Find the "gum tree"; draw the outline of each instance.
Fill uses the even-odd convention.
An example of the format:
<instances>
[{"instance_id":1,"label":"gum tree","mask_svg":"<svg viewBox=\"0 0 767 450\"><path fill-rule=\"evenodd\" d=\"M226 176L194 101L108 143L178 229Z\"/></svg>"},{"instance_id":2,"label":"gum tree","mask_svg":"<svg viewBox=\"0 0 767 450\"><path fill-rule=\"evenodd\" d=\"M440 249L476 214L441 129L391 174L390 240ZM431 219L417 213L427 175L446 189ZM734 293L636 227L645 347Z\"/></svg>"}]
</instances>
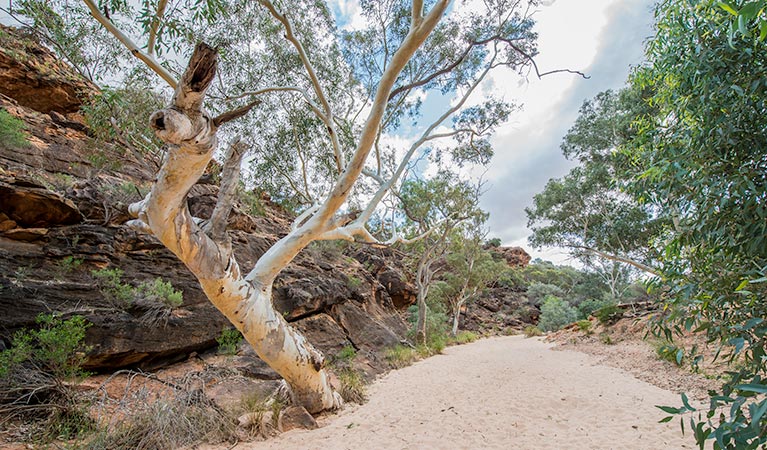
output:
<instances>
[{"instance_id":1,"label":"gum tree","mask_svg":"<svg viewBox=\"0 0 767 450\"><path fill-rule=\"evenodd\" d=\"M285 6L265 0L254 3L208 1L198 10L189 9L193 3L143 2L135 12L127 2L82 0L94 17L140 61L175 90L169 106L152 114L149 122L157 137L167 145L167 154L148 197L129 208L135 219L129 224L154 235L189 267L212 303L237 327L262 359L282 375L291 388L294 400L313 412L337 407L341 400L330 384L322 356L272 308L272 282L300 251L313 241L338 239L381 245L403 240L395 230L372 232L368 224L383 210L399 208L396 193L416 159L428 153L460 160L488 159L491 154L488 136L507 116L511 108L499 98L469 106L472 95L494 69L501 67L542 76L532 58L537 54L530 16L537 1L490 1L479 5L451 4L450 0L401 2L363 2L368 28L338 34L329 9L323 3L297 2ZM225 229L243 159L248 147L255 152L256 183L287 184L300 211L289 233L266 251L249 271L240 270ZM185 200L211 159L220 137L229 138L218 201L210 219L193 218ZM454 96L454 102L431 121L418 120L421 93L428 91ZM220 49L198 42L182 76L176 77L172 60L160 62L157 57L163 47L168 54L183 53L196 39L210 37ZM418 130L414 139L402 148L386 143L408 121ZM134 35L142 33L148 44L137 45Z\"/></svg>"}]
</instances>

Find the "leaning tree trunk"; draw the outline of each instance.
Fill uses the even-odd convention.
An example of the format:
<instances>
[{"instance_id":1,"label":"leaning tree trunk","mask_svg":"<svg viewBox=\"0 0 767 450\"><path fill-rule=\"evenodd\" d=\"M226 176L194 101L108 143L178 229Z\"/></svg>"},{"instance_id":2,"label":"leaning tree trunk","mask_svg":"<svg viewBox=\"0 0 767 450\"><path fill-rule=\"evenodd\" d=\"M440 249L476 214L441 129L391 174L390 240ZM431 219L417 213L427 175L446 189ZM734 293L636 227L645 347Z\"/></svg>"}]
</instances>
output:
<instances>
[{"instance_id":1,"label":"leaning tree trunk","mask_svg":"<svg viewBox=\"0 0 767 450\"><path fill-rule=\"evenodd\" d=\"M132 213L140 220L135 223L146 226L166 247L179 257L197 278L210 301L233 323L262 359L289 383L295 400L311 412L335 408L342 402L331 386L322 355L306 339L290 327L281 315L274 310L271 302L272 288L271 281L259 284L245 280L231 251L231 245L225 235L221 241L212 240L196 223L188 211L186 199L189 191L203 173L215 150L217 121L209 117L202 109L202 99L216 72L216 50L199 43L178 86L171 107L154 113L150 119L151 125L160 139L169 144L168 155L147 198L131 207Z\"/></svg>"},{"instance_id":2,"label":"leaning tree trunk","mask_svg":"<svg viewBox=\"0 0 767 450\"><path fill-rule=\"evenodd\" d=\"M259 259L251 272L244 277L231 251L231 242L225 232L226 220L233 198L229 191L237 183L222 184L217 206L209 224L201 228L189 212L186 201L189 191L203 173L216 147L218 125L243 115L257 103L212 118L203 111L204 96L215 75L217 62L216 50L202 43L196 47L188 66L177 86L171 106L152 115L149 121L158 137L168 145L168 153L148 197L130 207L131 214L137 218L131 224L154 235L187 266L198 279L209 300L229 319L264 361L281 375L291 387L294 400L311 412L333 409L342 403L341 397L332 389L322 354L288 324L272 305L272 285L277 276L307 244L340 227L335 215L347 199L353 185L361 174L378 132L390 92L403 68L433 30L446 10L450 0L438 0L427 15L423 16L423 1L414 1L411 28L382 76L368 117L359 137L356 150L326 199L311 217L276 243ZM238 175L239 157L234 147L223 170L231 170L231 177ZM95 17L100 14L97 9L91 8Z\"/></svg>"}]
</instances>

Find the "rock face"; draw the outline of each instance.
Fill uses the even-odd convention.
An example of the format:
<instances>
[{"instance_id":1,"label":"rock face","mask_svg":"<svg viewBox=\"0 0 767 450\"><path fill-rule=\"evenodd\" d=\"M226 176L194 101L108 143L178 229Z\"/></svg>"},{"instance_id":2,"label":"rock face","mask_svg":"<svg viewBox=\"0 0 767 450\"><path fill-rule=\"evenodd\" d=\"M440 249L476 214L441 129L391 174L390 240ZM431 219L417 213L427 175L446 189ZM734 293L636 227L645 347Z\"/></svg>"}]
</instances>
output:
<instances>
[{"instance_id":1,"label":"rock face","mask_svg":"<svg viewBox=\"0 0 767 450\"><path fill-rule=\"evenodd\" d=\"M216 338L230 323L208 302L198 283L182 263L151 236L126 228L127 205L143 197L157 168L148 160L114 143L96 142L89 137L87 126L76 114L82 96L91 95L97 88L78 78L72 70L54 60L50 52L23 36L14 38L14 30L0 28L0 107L24 122L28 145L14 146L0 138L0 343L7 345L15 330L33 325L37 314L55 312L65 316L82 315L91 323L86 340L91 347L86 369L104 371L124 367L156 368L216 345ZM410 304L415 294L395 261L374 249L343 248L335 244L316 243L304 250L274 283L274 306L316 346L331 356L349 344L365 354L374 372L383 370L381 351L402 339L407 327L396 308ZM229 219L229 231L240 266L247 272L267 249L289 230L291 216L262 196L263 216L251 216L243 205L237 205ZM121 269L121 284L133 287L162 278L184 293L181 307L162 309L139 298L118 302L92 271ZM195 185L189 197L190 212L197 217L208 218L216 199L218 187L208 182ZM251 355L241 370L271 380L276 374ZM109 167L94 165L95 154L120 163ZM20 62L8 57L12 50L26 54Z\"/></svg>"},{"instance_id":2,"label":"rock face","mask_svg":"<svg viewBox=\"0 0 767 450\"><path fill-rule=\"evenodd\" d=\"M19 104L43 113L57 112L65 114L78 112L85 99L98 91L96 86L85 80L70 67L61 62L47 49L38 44L33 38L11 28L0 25L0 93L16 100Z\"/></svg>"},{"instance_id":3,"label":"rock face","mask_svg":"<svg viewBox=\"0 0 767 450\"><path fill-rule=\"evenodd\" d=\"M531 260L531 256L526 251L520 247L499 247L492 249L498 254L502 256L510 267L522 268L527 266Z\"/></svg>"}]
</instances>

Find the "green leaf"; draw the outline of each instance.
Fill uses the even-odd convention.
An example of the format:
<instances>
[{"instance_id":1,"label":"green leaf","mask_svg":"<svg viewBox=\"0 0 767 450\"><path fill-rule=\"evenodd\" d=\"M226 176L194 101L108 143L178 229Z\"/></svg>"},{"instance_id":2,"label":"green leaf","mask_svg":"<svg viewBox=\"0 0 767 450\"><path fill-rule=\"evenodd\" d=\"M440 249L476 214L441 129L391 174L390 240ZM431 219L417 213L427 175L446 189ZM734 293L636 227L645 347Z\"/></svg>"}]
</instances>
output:
<instances>
[{"instance_id":1,"label":"green leaf","mask_svg":"<svg viewBox=\"0 0 767 450\"><path fill-rule=\"evenodd\" d=\"M741 391L759 393L767 393L767 385L763 384L744 384L738 385L735 388Z\"/></svg>"},{"instance_id":2,"label":"green leaf","mask_svg":"<svg viewBox=\"0 0 767 450\"><path fill-rule=\"evenodd\" d=\"M753 412L751 418L752 422L752 426L760 427L760 420L763 415L767 412L767 400L763 400L759 405L755 412Z\"/></svg>"},{"instance_id":3,"label":"green leaf","mask_svg":"<svg viewBox=\"0 0 767 450\"><path fill-rule=\"evenodd\" d=\"M681 397L682 401L685 408L690 411L696 411L696 409L692 407L689 403L689 400L686 394L682 392Z\"/></svg>"},{"instance_id":4,"label":"green leaf","mask_svg":"<svg viewBox=\"0 0 767 450\"><path fill-rule=\"evenodd\" d=\"M666 406L654 405L658 408L667 413L672 414L679 414L683 411L679 408L677 408Z\"/></svg>"},{"instance_id":5,"label":"green leaf","mask_svg":"<svg viewBox=\"0 0 767 450\"><path fill-rule=\"evenodd\" d=\"M739 14L737 22L738 30L742 35L747 36L748 36L747 21L745 16Z\"/></svg>"},{"instance_id":6,"label":"green leaf","mask_svg":"<svg viewBox=\"0 0 767 450\"><path fill-rule=\"evenodd\" d=\"M718 6L725 11L733 15L733 16L737 16L739 14L738 13L733 7L726 3L719 1L721 2L717 2L717 7Z\"/></svg>"},{"instance_id":7,"label":"green leaf","mask_svg":"<svg viewBox=\"0 0 767 450\"><path fill-rule=\"evenodd\" d=\"M673 418L673 416L667 416L659 421L658 423L666 423L672 420Z\"/></svg>"},{"instance_id":8,"label":"green leaf","mask_svg":"<svg viewBox=\"0 0 767 450\"><path fill-rule=\"evenodd\" d=\"M762 2L757 1L753 1L748 3L741 8L738 15L745 17L746 20L750 20L756 17L759 12L760 8L760 3Z\"/></svg>"}]
</instances>

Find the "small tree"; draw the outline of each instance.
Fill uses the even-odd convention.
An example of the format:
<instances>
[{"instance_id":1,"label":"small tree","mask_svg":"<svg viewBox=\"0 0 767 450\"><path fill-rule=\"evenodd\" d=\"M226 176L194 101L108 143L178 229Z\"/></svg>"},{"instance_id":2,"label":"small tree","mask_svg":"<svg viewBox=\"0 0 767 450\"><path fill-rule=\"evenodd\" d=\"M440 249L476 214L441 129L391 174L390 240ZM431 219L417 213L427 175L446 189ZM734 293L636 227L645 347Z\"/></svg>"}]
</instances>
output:
<instances>
[{"instance_id":1,"label":"small tree","mask_svg":"<svg viewBox=\"0 0 767 450\"><path fill-rule=\"evenodd\" d=\"M426 300L439 269L444 269L438 264L450 247L451 239L464 222L485 216L478 208L480 188L460 180L453 173L442 171L433 180L405 182L401 192L403 205L410 227L420 234L419 239L411 243L413 252L416 257L414 262L417 291L418 318L416 328L416 338L419 343L426 342L426 314L427 304Z\"/></svg>"},{"instance_id":2,"label":"small tree","mask_svg":"<svg viewBox=\"0 0 767 450\"><path fill-rule=\"evenodd\" d=\"M450 245L445 257L439 284L435 286L435 295L446 304L452 316L451 334L455 336L458 331L460 316L462 308L478 297L486 287L503 274L507 266L504 262L496 262L491 253L483 248L482 242L486 234L484 227L485 215L476 215L473 221L462 223L452 235Z\"/></svg>"}]
</instances>

